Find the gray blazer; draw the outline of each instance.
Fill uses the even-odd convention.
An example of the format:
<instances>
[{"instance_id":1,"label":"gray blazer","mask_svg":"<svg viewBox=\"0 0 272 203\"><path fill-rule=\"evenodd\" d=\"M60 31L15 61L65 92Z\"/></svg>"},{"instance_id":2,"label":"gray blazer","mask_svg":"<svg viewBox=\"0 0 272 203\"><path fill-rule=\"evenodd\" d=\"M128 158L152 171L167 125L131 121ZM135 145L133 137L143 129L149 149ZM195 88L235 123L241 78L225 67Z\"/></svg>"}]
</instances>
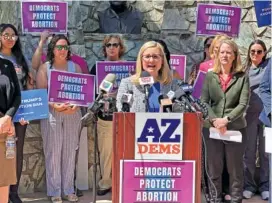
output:
<instances>
[{"instance_id":1,"label":"gray blazer","mask_svg":"<svg viewBox=\"0 0 272 203\"><path fill-rule=\"evenodd\" d=\"M117 107L118 111L121 111L122 106L121 99L123 94L128 92L129 91L133 92L133 101L132 105L130 109L130 112L145 112L145 102L144 104L145 96L144 89L142 86L133 84L131 80L131 77L129 77L121 80L120 87L119 85L117 96ZM175 91L179 88L177 79L173 79L171 83L166 85L161 85L160 91L162 95L166 95L170 90Z\"/></svg>"}]
</instances>

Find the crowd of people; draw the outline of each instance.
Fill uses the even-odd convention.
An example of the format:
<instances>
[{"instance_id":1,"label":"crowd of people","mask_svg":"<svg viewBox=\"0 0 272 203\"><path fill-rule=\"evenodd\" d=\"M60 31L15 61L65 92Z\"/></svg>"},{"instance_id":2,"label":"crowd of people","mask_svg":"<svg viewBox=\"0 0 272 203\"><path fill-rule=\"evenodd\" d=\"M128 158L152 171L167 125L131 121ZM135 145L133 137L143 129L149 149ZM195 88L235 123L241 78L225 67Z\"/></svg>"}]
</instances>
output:
<instances>
[{"instance_id":1,"label":"crowd of people","mask_svg":"<svg viewBox=\"0 0 272 203\"><path fill-rule=\"evenodd\" d=\"M202 186L205 190L207 200L212 203L223 202L241 203L243 198L250 199L255 193L260 192L262 199L269 200L269 167L268 154L265 153L263 132L264 126L271 126L271 60L266 58L267 49L263 41L255 40L249 46L245 65L242 64L238 46L230 37L223 35L208 37L204 42L204 53L203 60L193 68L187 83L194 84L199 70L206 72L206 76L203 86L201 99L208 109L209 118L203 122L203 145L207 167L203 166L203 176ZM13 203L18 203L22 202L18 194L18 187L22 170L24 141L28 122L22 119L18 122L13 123L12 119L20 105L21 97L21 91L34 89L47 89L51 70L65 71L75 73L85 72L79 65L71 60L72 55L68 38L63 35L53 35L48 43L45 62L42 62L43 47L51 34L46 31L42 33L40 43L32 58L32 63L28 62L23 54L17 29L12 24L1 24L0 29L0 138L0 160L1 164L0 169L0 202L7 203L9 199ZM49 118L41 120L41 129L45 159L47 194L53 203L60 203L65 199L71 202L78 201L74 184L76 151L79 143L77 132L82 112L80 107L66 103L49 103ZM124 93L132 92L133 102L129 112L146 112L146 106L149 112L161 112L158 97L162 94L166 95L170 90L175 91L179 89L178 82L182 79L177 72L172 70L169 63L170 53L165 43L161 40L154 39L143 44L138 53L136 61L136 72L129 77L122 79L118 91L110 94L116 98L118 111L122 110L121 98ZM99 112L97 125L98 143L98 148L100 156L101 178L98 183L97 195L104 195L110 191L112 184L111 177L113 116ZM122 61L126 47L123 39L118 35L106 35L102 43L102 50L106 61ZM223 135L228 130L236 130L242 134L242 142L238 143L213 139L209 137L211 126ZM5 159L5 137L15 135L17 139L17 152L16 159ZM143 102L145 98L145 90L139 83L139 79L143 71L147 72L154 78L154 83L150 88L148 96L148 106ZM256 154L258 154L260 169L260 180L257 185L255 178L256 170ZM96 75L96 66L91 68L90 74ZM92 134L92 130L88 130L88 134Z\"/></svg>"}]
</instances>

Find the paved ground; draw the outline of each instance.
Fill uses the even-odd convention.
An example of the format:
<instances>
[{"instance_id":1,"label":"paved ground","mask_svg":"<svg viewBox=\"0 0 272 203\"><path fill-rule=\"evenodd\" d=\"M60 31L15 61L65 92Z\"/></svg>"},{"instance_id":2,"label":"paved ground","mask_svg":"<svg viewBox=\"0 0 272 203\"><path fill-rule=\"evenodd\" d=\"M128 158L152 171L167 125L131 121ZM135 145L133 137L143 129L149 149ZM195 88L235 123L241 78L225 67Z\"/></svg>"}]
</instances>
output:
<instances>
[{"instance_id":1,"label":"paved ground","mask_svg":"<svg viewBox=\"0 0 272 203\"><path fill-rule=\"evenodd\" d=\"M24 203L50 203L50 202L45 193L32 193L34 194L29 194L23 195L21 196ZM84 191L84 196L80 198L79 203L91 203L92 201L92 192L90 191ZM97 203L111 203L111 193L109 193L105 196L101 197L97 197ZM261 200L260 196L256 196L249 200L244 200L243 203L268 203L268 201L265 201ZM205 203L204 199L201 203ZM66 202L68 203L68 201L63 201Z\"/></svg>"}]
</instances>

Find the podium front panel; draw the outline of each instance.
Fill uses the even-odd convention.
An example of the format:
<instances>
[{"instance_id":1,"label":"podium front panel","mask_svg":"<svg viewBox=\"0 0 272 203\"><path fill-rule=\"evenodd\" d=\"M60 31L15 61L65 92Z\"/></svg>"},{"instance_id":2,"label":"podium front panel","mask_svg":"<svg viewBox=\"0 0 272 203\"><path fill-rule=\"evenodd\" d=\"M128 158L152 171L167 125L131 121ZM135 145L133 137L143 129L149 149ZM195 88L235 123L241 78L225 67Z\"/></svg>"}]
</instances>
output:
<instances>
[{"instance_id":1,"label":"podium front panel","mask_svg":"<svg viewBox=\"0 0 272 203\"><path fill-rule=\"evenodd\" d=\"M135 113L114 113L113 132L113 146L112 179L112 203L119 203L119 197L120 175L120 160L130 160L134 159L135 145ZM201 142L202 138L201 135L202 127L201 114L191 113L184 113L183 136L183 160L195 160L195 203L201 203Z\"/></svg>"}]
</instances>

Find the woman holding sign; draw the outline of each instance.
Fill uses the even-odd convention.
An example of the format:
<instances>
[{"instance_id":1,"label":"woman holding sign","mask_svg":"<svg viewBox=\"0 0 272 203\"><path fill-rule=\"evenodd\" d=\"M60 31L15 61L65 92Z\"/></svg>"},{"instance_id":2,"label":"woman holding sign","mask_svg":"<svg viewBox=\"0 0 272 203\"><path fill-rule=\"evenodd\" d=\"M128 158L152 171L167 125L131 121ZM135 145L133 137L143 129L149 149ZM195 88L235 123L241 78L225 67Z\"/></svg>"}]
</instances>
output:
<instances>
[{"instance_id":1,"label":"woman holding sign","mask_svg":"<svg viewBox=\"0 0 272 203\"><path fill-rule=\"evenodd\" d=\"M246 135L246 121L244 116L249 100L249 80L247 74L244 73L237 44L231 40L223 40L219 45L218 52L215 59L213 70L207 73L202 91L201 100L206 103L209 111L209 121L204 122L204 136L207 149L207 157L208 173L211 179L209 183L210 197L211 203L222 202L222 176L224 164L224 157L226 157L226 163L229 175L231 203L241 203L243 198L243 157L245 149ZM238 131L242 134L242 140L236 142L230 141L224 141L228 138L225 134L227 130ZM211 138L210 136L218 137L218 139ZM209 127L210 128L211 135L209 132Z\"/></svg>"},{"instance_id":2,"label":"woman holding sign","mask_svg":"<svg viewBox=\"0 0 272 203\"><path fill-rule=\"evenodd\" d=\"M130 77L122 79L120 86L118 90L117 99L117 107L119 111L122 111L122 102L121 100L123 95L131 91L133 95L133 103L130 109L131 112L146 112L145 97L145 89L139 84L139 80L143 71L147 71L154 80L154 84L150 87L149 93L148 112L160 112L160 105L158 99L161 93L165 95L170 91L176 91L179 87L177 84L179 80L173 79L162 45L160 43L153 41L149 41L144 44L139 51L136 63L136 73Z\"/></svg>"},{"instance_id":3,"label":"woman holding sign","mask_svg":"<svg viewBox=\"0 0 272 203\"><path fill-rule=\"evenodd\" d=\"M101 111L99 111L98 116L97 128L98 140L98 149L100 153L100 158L101 174L102 178L103 179L99 180L98 186L97 195L101 196L107 194L111 189L112 184L111 173L112 165L111 167L112 157L112 122L113 118L112 115L106 115ZM123 39L118 35L106 35L103 41L102 47L102 51L106 61L122 61L122 58L125 52L125 45ZM94 65L91 70L90 74L96 75L96 65ZM88 130L88 134L91 134L92 129L89 126Z\"/></svg>"},{"instance_id":4,"label":"woman holding sign","mask_svg":"<svg viewBox=\"0 0 272 203\"><path fill-rule=\"evenodd\" d=\"M12 62L15 68L19 82L20 87L21 91L31 89L34 87L32 75L29 69L29 66L22 52L21 44L18 35L18 31L13 25L9 24L0 24L0 33L1 35L0 40L1 44L0 49L0 57L8 60ZM10 186L10 198L9 198L12 203L20 203L22 202L18 195L18 187L22 171L23 161L23 149L26 130L28 122L23 120L14 123L17 140L17 183Z\"/></svg>"},{"instance_id":5,"label":"woman holding sign","mask_svg":"<svg viewBox=\"0 0 272 203\"><path fill-rule=\"evenodd\" d=\"M41 128L46 165L47 194L50 196L53 203L61 203L62 199L61 195L64 194L64 198L72 202L78 201L78 197L74 193L74 181L75 159L76 151L78 143L78 130L81 117L81 113L79 107L66 103L50 103L49 109L50 110L48 119L41 120ZM70 61L70 44L67 38L63 35L55 35L49 43L47 55L48 62L40 66L37 75L37 88L44 89L50 88L49 86L50 74L51 70L65 71L77 73L81 73L81 70L79 66Z\"/></svg>"},{"instance_id":6,"label":"woman holding sign","mask_svg":"<svg viewBox=\"0 0 272 203\"><path fill-rule=\"evenodd\" d=\"M265 141L263 123L259 120L259 116L263 108L263 104L259 95L259 86L264 73L267 66L267 62L266 57L267 50L265 45L263 41L259 40L254 40L250 45L248 51L245 68L249 76L251 97L250 98L249 105L247 109L246 117L247 123L247 139L246 149L244 157L244 173L245 177L244 184L244 190L243 194L244 198L249 199L259 190L261 194L263 200L268 200L269 196L269 159L268 155L265 151ZM256 153L258 149L260 165L260 184L256 185L255 177L256 167Z\"/></svg>"}]
</instances>

